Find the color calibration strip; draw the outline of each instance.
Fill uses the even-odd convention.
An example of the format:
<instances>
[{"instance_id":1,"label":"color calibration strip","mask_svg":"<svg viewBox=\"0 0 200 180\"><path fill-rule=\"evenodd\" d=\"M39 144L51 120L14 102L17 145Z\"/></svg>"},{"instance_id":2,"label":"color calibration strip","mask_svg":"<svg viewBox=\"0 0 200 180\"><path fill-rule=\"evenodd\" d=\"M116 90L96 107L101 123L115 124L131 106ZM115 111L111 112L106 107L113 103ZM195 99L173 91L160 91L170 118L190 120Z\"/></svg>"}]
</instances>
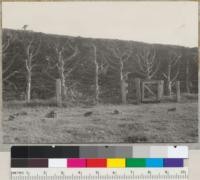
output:
<instances>
[{"instance_id":1,"label":"color calibration strip","mask_svg":"<svg viewBox=\"0 0 200 180\"><path fill-rule=\"evenodd\" d=\"M136 146L58 146L54 147L50 146L13 146L11 149L11 158L125 158L123 157L130 158L180 158L187 159L188 157L188 147L186 146L145 146L140 145Z\"/></svg>"},{"instance_id":2,"label":"color calibration strip","mask_svg":"<svg viewBox=\"0 0 200 180\"><path fill-rule=\"evenodd\" d=\"M184 167L184 159L180 158L88 158L72 158L64 159L60 158L44 159L46 158L40 159L23 159L17 158L19 159L12 159L11 162L11 168L36 168L34 167L41 168L127 168L131 167L138 168L164 168L168 167L173 168L180 167Z\"/></svg>"}]
</instances>

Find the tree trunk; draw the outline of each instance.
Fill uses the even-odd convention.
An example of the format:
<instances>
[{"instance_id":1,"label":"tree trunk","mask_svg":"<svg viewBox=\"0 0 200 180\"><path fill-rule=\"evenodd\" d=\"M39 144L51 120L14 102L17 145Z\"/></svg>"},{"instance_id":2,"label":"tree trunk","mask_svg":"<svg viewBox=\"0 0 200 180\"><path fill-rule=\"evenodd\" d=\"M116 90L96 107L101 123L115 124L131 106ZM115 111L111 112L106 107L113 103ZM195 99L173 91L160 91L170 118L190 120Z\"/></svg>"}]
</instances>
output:
<instances>
[{"instance_id":1,"label":"tree trunk","mask_svg":"<svg viewBox=\"0 0 200 180\"><path fill-rule=\"evenodd\" d=\"M99 83L99 66L97 60L96 50L96 46L94 45L93 44L94 52L94 57L95 71L95 103L98 104L99 102L99 96L100 92Z\"/></svg>"},{"instance_id":2,"label":"tree trunk","mask_svg":"<svg viewBox=\"0 0 200 180\"><path fill-rule=\"evenodd\" d=\"M170 96L171 98L172 92L172 82L168 80L167 81L166 85L167 91L167 96Z\"/></svg>"},{"instance_id":3,"label":"tree trunk","mask_svg":"<svg viewBox=\"0 0 200 180\"><path fill-rule=\"evenodd\" d=\"M189 93L190 93L190 87L189 74L189 62L187 59L186 64L186 83L185 81L186 85L186 92Z\"/></svg>"},{"instance_id":4,"label":"tree trunk","mask_svg":"<svg viewBox=\"0 0 200 180\"><path fill-rule=\"evenodd\" d=\"M126 84L123 74L124 65L122 61L120 61L120 79L121 93L121 100L122 104L126 104L126 95L125 82Z\"/></svg>"},{"instance_id":5,"label":"tree trunk","mask_svg":"<svg viewBox=\"0 0 200 180\"><path fill-rule=\"evenodd\" d=\"M121 82L121 88L122 100L122 104L126 104L127 102L127 98L126 100L127 94L127 89L125 88L127 88L126 84L127 84L125 80L123 79Z\"/></svg>"},{"instance_id":6,"label":"tree trunk","mask_svg":"<svg viewBox=\"0 0 200 180\"><path fill-rule=\"evenodd\" d=\"M171 96L172 92L172 88L171 75L171 65L168 65L167 76L166 90L167 97L168 96L172 97Z\"/></svg>"},{"instance_id":7,"label":"tree trunk","mask_svg":"<svg viewBox=\"0 0 200 180\"><path fill-rule=\"evenodd\" d=\"M61 80L60 79L56 79L56 99L57 105L58 107L62 107L62 95L61 84Z\"/></svg>"},{"instance_id":8,"label":"tree trunk","mask_svg":"<svg viewBox=\"0 0 200 180\"><path fill-rule=\"evenodd\" d=\"M67 91L66 86L65 82L66 84L64 75L62 75L61 80L61 90L62 98L66 100L67 96Z\"/></svg>"},{"instance_id":9,"label":"tree trunk","mask_svg":"<svg viewBox=\"0 0 200 180\"><path fill-rule=\"evenodd\" d=\"M60 74L61 86L61 94L63 99L66 100L67 99L67 95L66 82L65 75L64 70L65 72L64 66L64 62L60 54L59 60L60 64L59 62L60 69L59 67Z\"/></svg>"},{"instance_id":10,"label":"tree trunk","mask_svg":"<svg viewBox=\"0 0 200 180\"><path fill-rule=\"evenodd\" d=\"M27 103L30 103L31 99L31 79L32 81L31 76L31 71L26 72L28 73L27 76L27 98L26 96Z\"/></svg>"}]
</instances>

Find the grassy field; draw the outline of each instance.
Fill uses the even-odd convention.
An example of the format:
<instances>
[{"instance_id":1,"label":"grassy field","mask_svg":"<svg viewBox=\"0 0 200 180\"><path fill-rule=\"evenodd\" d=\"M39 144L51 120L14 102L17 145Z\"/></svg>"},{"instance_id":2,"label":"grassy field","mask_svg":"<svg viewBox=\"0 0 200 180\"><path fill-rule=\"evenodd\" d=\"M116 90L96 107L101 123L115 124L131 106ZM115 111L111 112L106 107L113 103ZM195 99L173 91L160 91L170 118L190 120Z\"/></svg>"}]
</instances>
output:
<instances>
[{"instance_id":1,"label":"grassy field","mask_svg":"<svg viewBox=\"0 0 200 180\"><path fill-rule=\"evenodd\" d=\"M10 106L4 107L3 122L3 137L4 143L127 143L150 142L197 142L198 138L198 118L197 109L198 103L194 101L190 102L178 103L141 104L141 105L103 105L87 107L78 107L64 108L37 106L36 107Z\"/></svg>"}]
</instances>

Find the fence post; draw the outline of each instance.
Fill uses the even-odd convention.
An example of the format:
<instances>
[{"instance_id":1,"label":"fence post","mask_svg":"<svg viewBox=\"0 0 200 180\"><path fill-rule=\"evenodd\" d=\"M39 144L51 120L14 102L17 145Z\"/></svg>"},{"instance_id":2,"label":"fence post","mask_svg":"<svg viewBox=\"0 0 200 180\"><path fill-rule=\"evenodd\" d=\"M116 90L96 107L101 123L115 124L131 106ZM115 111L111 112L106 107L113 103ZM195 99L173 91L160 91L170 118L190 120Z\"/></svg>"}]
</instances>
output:
<instances>
[{"instance_id":1,"label":"fence post","mask_svg":"<svg viewBox=\"0 0 200 180\"><path fill-rule=\"evenodd\" d=\"M141 82L140 78L135 78L135 82L136 92L136 103L139 104L141 103Z\"/></svg>"},{"instance_id":2,"label":"fence post","mask_svg":"<svg viewBox=\"0 0 200 180\"><path fill-rule=\"evenodd\" d=\"M157 100L160 101L161 101L163 95L164 81L162 80L160 80L158 84L158 88L157 91L158 89L157 96Z\"/></svg>"},{"instance_id":3,"label":"fence post","mask_svg":"<svg viewBox=\"0 0 200 180\"><path fill-rule=\"evenodd\" d=\"M176 102L179 102L181 97L180 92L180 81L176 81Z\"/></svg>"},{"instance_id":4,"label":"fence post","mask_svg":"<svg viewBox=\"0 0 200 180\"><path fill-rule=\"evenodd\" d=\"M62 94L61 89L61 80L60 79L56 79L56 102L58 107L61 107L62 105L62 95L61 92Z\"/></svg>"}]
</instances>

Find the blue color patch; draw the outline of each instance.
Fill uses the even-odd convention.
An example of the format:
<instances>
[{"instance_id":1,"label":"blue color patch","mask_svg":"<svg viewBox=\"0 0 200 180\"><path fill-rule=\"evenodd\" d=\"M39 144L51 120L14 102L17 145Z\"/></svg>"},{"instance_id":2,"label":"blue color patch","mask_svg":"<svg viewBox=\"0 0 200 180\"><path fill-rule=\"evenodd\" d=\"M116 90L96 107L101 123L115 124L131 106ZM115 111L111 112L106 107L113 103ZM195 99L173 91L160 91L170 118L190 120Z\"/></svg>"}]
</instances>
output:
<instances>
[{"instance_id":1,"label":"blue color patch","mask_svg":"<svg viewBox=\"0 0 200 180\"><path fill-rule=\"evenodd\" d=\"M146 167L163 167L163 159L161 158L147 158L146 161Z\"/></svg>"}]
</instances>

